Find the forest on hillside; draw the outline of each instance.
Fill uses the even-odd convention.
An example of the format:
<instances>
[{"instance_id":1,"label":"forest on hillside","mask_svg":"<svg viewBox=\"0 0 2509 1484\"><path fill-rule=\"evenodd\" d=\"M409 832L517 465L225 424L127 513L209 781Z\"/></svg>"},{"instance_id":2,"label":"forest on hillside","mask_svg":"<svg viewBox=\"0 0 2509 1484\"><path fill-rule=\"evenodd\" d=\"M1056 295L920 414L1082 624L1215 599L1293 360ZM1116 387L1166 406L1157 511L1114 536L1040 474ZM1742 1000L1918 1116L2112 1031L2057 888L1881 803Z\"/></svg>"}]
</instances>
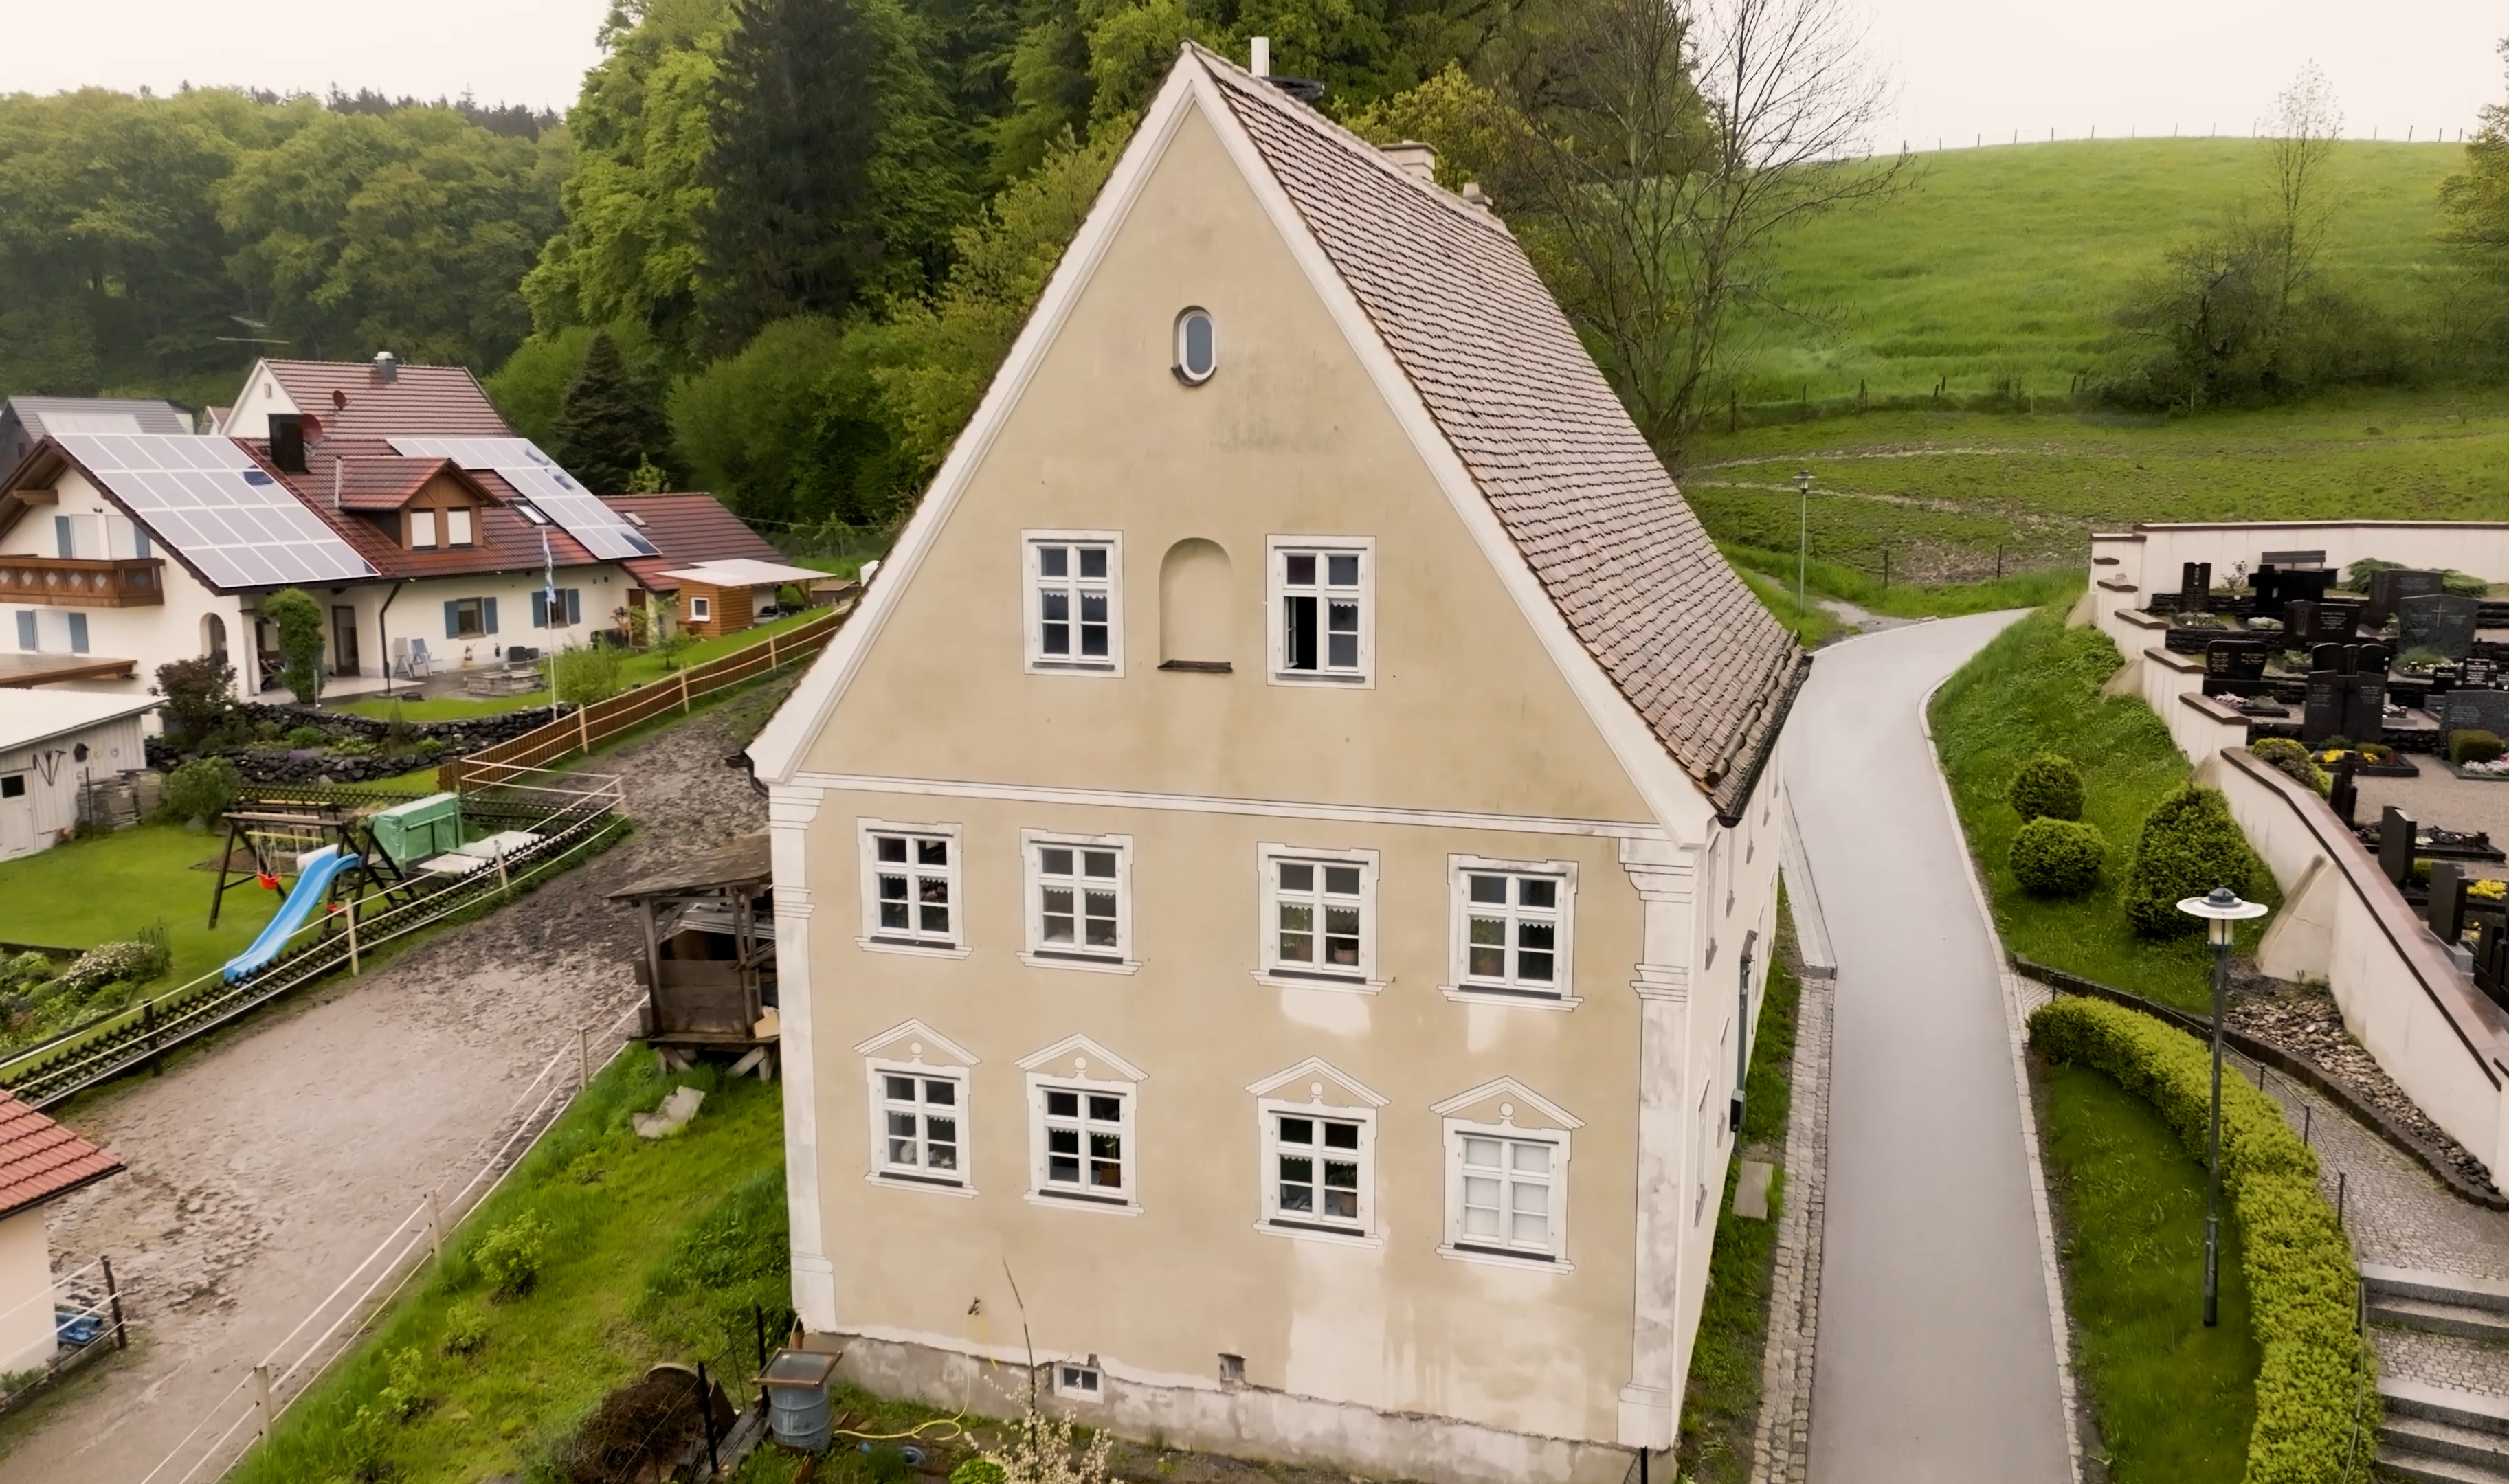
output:
<instances>
[{"instance_id":1,"label":"forest on hillside","mask_svg":"<svg viewBox=\"0 0 2509 1484\"><path fill-rule=\"evenodd\" d=\"M1907 161L1854 159L1883 89L1855 55L1836 0L617 0L577 101L562 120L518 109L373 96L283 97L227 90L0 96L0 392L126 393L223 402L255 354L456 362L477 369L516 426L606 488L710 487L761 522L882 526L906 509L946 454L1182 40L1243 58L1252 36L1270 36L1275 71L1321 81L1324 109L1371 138L1432 141L1444 183L1482 182L1567 309L1642 430L1675 464L1753 370L1747 325L1795 313L1778 250L1808 228L1923 191ZM2433 375L2434 356L2358 350L2378 322L2307 251L2327 207L2290 184L2284 176L2195 240L2154 242L2101 376L2117 398L2189 408L2303 394L2323 384ZM2442 247L2459 276L2509 309L2509 108L2497 108L2446 186ZM1737 39L1773 20L1794 48L1745 52ZM2509 318L2486 311L2451 332L2486 344Z\"/></svg>"}]
</instances>

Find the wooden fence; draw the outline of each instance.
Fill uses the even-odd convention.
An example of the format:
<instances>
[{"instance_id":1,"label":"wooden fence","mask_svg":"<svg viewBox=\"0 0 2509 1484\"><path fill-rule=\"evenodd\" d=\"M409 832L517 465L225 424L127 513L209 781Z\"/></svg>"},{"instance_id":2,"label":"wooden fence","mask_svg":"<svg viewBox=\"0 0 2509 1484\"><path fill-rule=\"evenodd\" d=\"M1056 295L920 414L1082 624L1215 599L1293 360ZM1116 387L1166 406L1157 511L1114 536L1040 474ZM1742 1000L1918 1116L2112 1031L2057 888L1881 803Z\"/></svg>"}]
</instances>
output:
<instances>
[{"instance_id":1,"label":"wooden fence","mask_svg":"<svg viewBox=\"0 0 2509 1484\"><path fill-rule=\"evenodd\" d=\"M437 767L437 788L466 792L502 783L589 749L645 722L676 710L686 713L695 698L761 677L823 650L851 610L849 604L717 659L581 708L552 723Z\"/></svg>"}]
</instances>

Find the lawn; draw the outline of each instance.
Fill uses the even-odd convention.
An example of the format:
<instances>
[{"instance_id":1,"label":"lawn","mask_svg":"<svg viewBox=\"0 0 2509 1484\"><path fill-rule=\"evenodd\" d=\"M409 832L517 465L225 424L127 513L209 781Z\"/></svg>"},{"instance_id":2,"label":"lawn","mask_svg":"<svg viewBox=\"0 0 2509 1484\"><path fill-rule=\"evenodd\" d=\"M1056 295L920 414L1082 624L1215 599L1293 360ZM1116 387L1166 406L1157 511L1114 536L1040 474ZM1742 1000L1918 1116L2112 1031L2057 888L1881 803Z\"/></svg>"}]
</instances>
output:
<instances>
[{"instance_id":1,"label":"lawn","mask_svg":"<svg viewBox=\"0 0 2509 1484\"><path fill-rule=\"evenodd\" d=\"M2112 1479L2123 1484L2233 1484L2244 1476L2261 1354L2251 1329L2238 1228L2225 1197L2220 1242L2218 1327L2200 1324L2205 1172L2154 1110L2105 1073L2080 1065L2038 1063L2037 1074L2049 1192L2060 1229L2068 1303L2078 1331L2079 1375L2102 1432Z\"/></svg>"},{"instance_id":2,"label":"lawn","mask_svg":"<svg viewBox=\"0 0 2509 1484\"><path fill-rule=\"evenodd\" d=\"M1710 1277L1684 1398L1676 1473L1698 1484L1742 1484L1751 1474L1751 1441L1758 1418L1779 1200L1783 1193L1782 1150L1790 1114L1790 1078L1801 986L1791 967L1790 938L1781 938L1780 952L1773 959L1746 1083L1742 1146L1774 1146L1780 1166L1766 1222L1736 1217L1731 1211L1740 1160L1729 1168L1711 1256Z\"/></svg>"},{"instance_id":3,"label":"lawn","mask_svg":"<svg viewBox=\"0 0 2509 1484\"><path fill-rule=\"evenodd\" d=\"M709 1069L663 1078L640 1047L611 1063L451 1243L444 1260L381 1318L370 1337L285 1414L275 1441L254 1451L231 1477L240 1484L388 1475L396 1484L460 1484L503 1474L534 1478L604 1394L661 1361L706 1362L741 1402L755 1365L753 1303L774 1316L790 1301L779 1087L746 1079L728 1083ZM539 1280L526 1296L496 1300L475 1255L483 1238L512 1223L546 1223ZM673 1084L707 1088L705 1106L682 1133L647 1142L628 1128L628 1115L654 1107Z\"/></svg>"},{"instance_id":4,"label":"lawn","mask_svg":"<svg viewBox=\"0 0 2509 1484\"><path fill-rule=\"evenodd\" d=\"M230 893L217 929L206 926L216 875L188 868L217 856L224 837L172 825L150 824L93 838L73 840L30 856L0 863L0 904L5 904L6 939L85 949L104 942L129 940L156 919L165 922L173 957L172 969L153 988L172 987L211 971L247 946L275 910L276 901L250 884Z\"/></svg>"},{"instance_id":5,"label":"lawn","mask_svg":"<svg viewBox=\"0 0 2509 1484\"><path fill-rule=\"evenodd\" d=\"M2112 315L2136 279L2158 265L2165 250L2210 226L2228 206L2264 195L2269 145L2248 139L2083 140L1947 151L1920 158L1907 190L1875 207L1816 218L1787 238L1774 264L1780 299L1810 315L1760 313L1742 325L1754 373L1744 402L1854 396L1861 384L1873 398L1930 393L1941 381L1950 392L1983 392L2001 379L2041 397L2066 393L2075 374L2093 367L2112 332ZM2431 278L2440 182L2465 167L2461 145L2340 142L2334 156L2336 203L2321 266L2385 310L2407 306Z\"/></svg>"},{"instance_id":6,"label":"lawn","mask_svg":"<svg viewBox=\"0 0 2509 1484\"><path fill-rule=\"evenodd\" d=\"M2210 956L2201 935L2156 943L2136 936L2123 913L2126 868L2145 817L2154 803L2187 781L2191 771L2158 719L2138 696L2099 697L2099 687L2120 665L2115 647L2095 629L2065 627L2062 605L2051 605L2011 625L1942 686L1931 708L1932 729L1964 830L1994 907L1997 927L2005 947L2043 964L2201 1013L2210 1013ZM2004 795L2019 764L2043 750L2069 756L2082 770L2086 795L2083 818L2106 835L2111 851L2100 884L2088 896L2071 901L2037 898L2021 890L2005 860L2019 821ZM2259 865L2243 894L2277 908L2281 900L2270 875ZM2252 952L2267 918L2241 928L2240 950Z\"/></svg>"},{"instance_id":7,"label":"lawn","mask_svg":"<svg viewBox=\"0 0 2509 1484\"><path fill-rule=\"evenodd\" d=\"M825 614L821 609L780 617L736 633L696 641L673 658L652 649L627 653L621 666L621 679L631 687L664 680L677 670L693 667L765 642L769 636L789 631ZM405 700L370 696L334 704L333 709L380 720L390 720L396 711L410 723L463 720L550 705L549 691L544 688L509 697L479 699L454 696Z\"/></svg>"}]
</instances>

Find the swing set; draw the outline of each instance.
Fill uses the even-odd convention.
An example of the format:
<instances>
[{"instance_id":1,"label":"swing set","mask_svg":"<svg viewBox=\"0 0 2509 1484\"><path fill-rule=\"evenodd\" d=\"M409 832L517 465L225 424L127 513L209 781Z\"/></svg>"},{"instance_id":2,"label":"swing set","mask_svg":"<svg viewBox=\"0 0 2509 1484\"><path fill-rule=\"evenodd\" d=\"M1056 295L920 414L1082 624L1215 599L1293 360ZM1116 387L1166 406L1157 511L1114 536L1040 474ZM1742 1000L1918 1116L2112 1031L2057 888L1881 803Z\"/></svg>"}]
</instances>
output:
<instances>
[{"instance_id":1,"label":"swing set","mask_svg":"<svg viewBox=\"0 0 2509 1484\"><path fill-rule=\"evenodd\" d=\"M223 816L228 828L207 925L215 928L226 893L250 881L273 893L281 891L282 878L298 875L297 857L329 846L358 863L333 879L326 897L326 912L336 912L341 895L359 900L373 893L396 904L416 899L419 887L375 846L371 830L361 815L341 804L309 804L230 811ZM240 845L249 863L238 864Z\"/></svg>"}]
</instances>

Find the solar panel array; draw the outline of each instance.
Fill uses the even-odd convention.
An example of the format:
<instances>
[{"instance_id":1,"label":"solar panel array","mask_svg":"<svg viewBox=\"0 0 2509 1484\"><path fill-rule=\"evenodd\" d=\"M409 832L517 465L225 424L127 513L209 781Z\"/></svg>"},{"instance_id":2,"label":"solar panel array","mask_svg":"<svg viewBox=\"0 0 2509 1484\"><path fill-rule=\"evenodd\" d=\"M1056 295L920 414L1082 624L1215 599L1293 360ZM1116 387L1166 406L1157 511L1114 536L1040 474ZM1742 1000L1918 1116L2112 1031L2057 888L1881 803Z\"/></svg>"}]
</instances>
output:
<instances>
[{"instance_id":1,"label":"solar panel array","mask_svg":"<svg viewBox=\"0 0 2509 1484\"><path fill-rule=\"evenodd\" d=\"M656 547L528 439L473 437L393 437L389 442L401 456L444 458L468 470L493 469L528 501L550 516L597 559L616 560L659 555Z\"/></svg>"},{"instance_id":2,"label":"solar panel array","mask_svg":"<svg viewBox=\"0 0 2509 1484\"><path fill-rule=\"evenodd\" d=\"M157 535L218 587L227 589L335 582L376 577L379 573L335 532L230 439L207 435L67 433L57 441Z\"/></svg>"}]
</instances>

